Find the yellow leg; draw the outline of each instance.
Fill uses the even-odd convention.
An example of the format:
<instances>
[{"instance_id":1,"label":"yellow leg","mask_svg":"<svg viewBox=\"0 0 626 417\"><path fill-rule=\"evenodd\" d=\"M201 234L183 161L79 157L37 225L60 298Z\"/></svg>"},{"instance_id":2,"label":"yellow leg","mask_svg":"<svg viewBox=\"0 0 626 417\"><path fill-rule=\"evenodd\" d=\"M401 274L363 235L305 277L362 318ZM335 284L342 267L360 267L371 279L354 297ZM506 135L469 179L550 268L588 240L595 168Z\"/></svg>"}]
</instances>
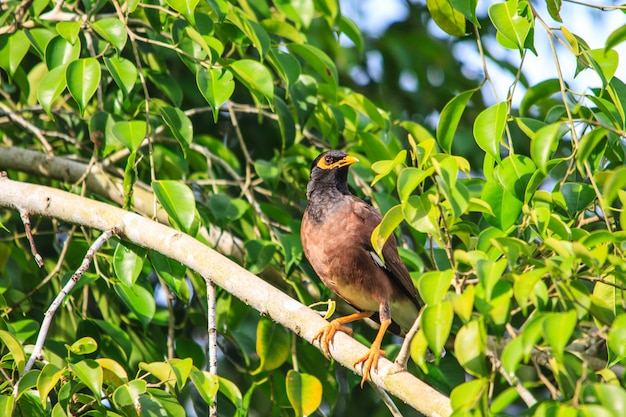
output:
<instances>
[{"instance_id":1,"label":"yellow leg","mask_svg":"<svg viewBox=\"0 0 626 417\"><path fill-rule=\"evenodd\" d=\"M386 320L381 322L381 325L368 353L354 363L355 369L357 364L363 363L361 387L362 389L365 382L369 377L372 367L377 370L378 361L380 356L385 356L385 353L380 348L384 336L387 329L391 323L391 320Z\"/></svg>"},{"instance_id":2,"label":"yellow leg","mask_svg":"<svg viewBox=\"0 0 626 417\"><path fill-rule=\"evenodd\" d=\"M330 342L336 332L339 331L352 335L352 330L344 325L345 324L361 319L370 317L373 313L371 312L360 312L335 319L325 326L313 337L312 342L313 344L318 338L320 341L320 346L325 355L329 357L329 348Z\"/></svg>"}]
</instances>

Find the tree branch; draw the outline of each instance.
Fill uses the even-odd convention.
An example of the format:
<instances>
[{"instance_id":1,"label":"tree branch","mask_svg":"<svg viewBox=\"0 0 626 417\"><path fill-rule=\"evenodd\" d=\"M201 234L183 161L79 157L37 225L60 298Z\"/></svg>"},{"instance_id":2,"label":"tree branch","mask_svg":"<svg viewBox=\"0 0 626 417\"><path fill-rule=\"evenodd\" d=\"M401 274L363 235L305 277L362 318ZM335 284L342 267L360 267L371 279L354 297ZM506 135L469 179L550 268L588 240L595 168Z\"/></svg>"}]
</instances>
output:
<instances>
[{"instance_id":1,"label":"tree branch","mask_svg":"<svg viewBox=\"0 0 626 417\"><path fill-rule=\"evenodd\" d=\"M57 296L53 301L45 314L36 342L35 346L28 361L23 370L23 375L27 374L32 368L35 362L39 357L43 349L44 343L54 315L56 311L61 304L90 266L95 255L100 249L102 245L116 233L116 229L114 225L113 227L105 231L96 239L87 252L80 266L65 285ZM18 390L15 390L15 396L17 399Z\"/></svg>"},{"instance_id":2,"label":"tree branch","mask_svg":"<svg viewBox=\"0 0 626 417\"><path fill-rule=\"evenodd\" d=\"M195 239L171 228L118 208L52 188L14 181L0 177L0 206L15 210L22 208L28 210L31 214L57 218L70 223L78 224L105 231L117 225L120 237L137 245L154 250L182 263L265 315L291 330L310 343L313 337L327 322L315 312ZM451 406L448 398L408 372L399 372L390 361L381 358L377 372L373 372L371 378L374 383L427 416L447 416L451 414ZM354 370L353 364L368 351L366 347L347 335L340 332L335 336L329 352L336 361L349 369Z\"/></svg>"}]
</instances>

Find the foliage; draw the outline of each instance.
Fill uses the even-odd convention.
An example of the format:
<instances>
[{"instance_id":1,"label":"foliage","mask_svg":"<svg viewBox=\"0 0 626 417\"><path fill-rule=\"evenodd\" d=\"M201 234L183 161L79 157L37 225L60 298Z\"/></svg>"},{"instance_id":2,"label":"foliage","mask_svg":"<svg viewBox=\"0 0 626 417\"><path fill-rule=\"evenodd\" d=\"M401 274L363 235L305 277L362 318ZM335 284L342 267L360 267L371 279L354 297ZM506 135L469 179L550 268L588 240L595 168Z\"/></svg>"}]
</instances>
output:
<instances>
[{"instance_id":1,"label":"foliage","mask_svg":"<svg viewBox=\"0 0 626 417\"><path fill-rule=\"evenodd\" d=\"M456 416L529 413L533 415L621 415L626 399L623 366L626 358L625 279L624 243L626 84L616 76L618 53L614 48L626 39L625 25L610 35L603 48L593 49L561 17L561 1L547 0L545 14L524 0L493 3L484 17L477 14L476 1L411 3L408 20L394 24L379 39L368 39L333 0L265 1L260 0L72 1L4 1L0 21L2 155L9 147L84 161L85 175L75 180L31 161L24 169L5 159L0 165L11 177L61 188L138 211L141 191L150 190L172 226L223 250L223 242L233 240L228 255L308 305L331 297L303 259L298 235L310 162L322 148L343 148L360 157L350 179L352 188L387 214L372 238L375 248L400 225L401 251L425 305L420 330L412 342L409 370L449 396ZM23 374L46 309L80 263L97 232L47 219L32 219L36 246L46 264L37 270L17 212L1 212L0 261L1 415L36 415L205 415L217 392L220 415L388 415L385 405L350 372L335 367L316 349L223 291L218 291L217 320L220 354L217 376L207 371L207 289L201 277L159 254L118 241L105 246L54 317L41 362ZM504 48L520 55L515 64L500 63L516 76L503 98L484 105L482 92L501 88L486 72L482 81L465 78L451 46L465 44L474 41L485 67ZM547 55L539 57L552 77L533 85L523 77L528 55L536 52L535 37L544 33L550 46L574 57L577 67L569 70ZM108 182L121 186L122 200L97 193L86 178L97 167L103 167ZM383 59L383 79L356 80L355 69L367 70L366 51L377 51ZM594 72L599 84L578 92L564 77ZM418 81L416 91L405 91L398 81L408 70ZM430 19L449 35L446 39L432 37L424 22ZM370 341L374 330L357 324L356 338ZM428 347L437 354L445 347L448 353L433 363L424 360ZM398 352L397 342L386 338L388 358ZM433 65L445 82L432 82ZM563 26L550 28L547 18Z\"/></svg>"}]
</instances>

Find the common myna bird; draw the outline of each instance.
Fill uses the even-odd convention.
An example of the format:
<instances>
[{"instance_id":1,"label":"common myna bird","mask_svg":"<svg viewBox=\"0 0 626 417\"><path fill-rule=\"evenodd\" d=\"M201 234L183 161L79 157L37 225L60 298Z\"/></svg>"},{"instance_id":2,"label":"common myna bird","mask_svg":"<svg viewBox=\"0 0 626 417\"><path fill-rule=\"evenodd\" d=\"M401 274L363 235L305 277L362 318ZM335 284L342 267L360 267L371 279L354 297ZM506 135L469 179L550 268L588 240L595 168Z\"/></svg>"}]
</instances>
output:
<instances>
[{"instance_id":1,"label":"common myna bird","mask_svg":"<svg viewBox=\"0 0 626 417\"><path fill-rule=\"evenodd\" d=\"M337 149L322 153L314 160L307 189L308 205L304 213L301 228L301 239L305 255L315 271L326 286L359 312L333 320L315 335L312 341L319 339L322 350L329 356L329 344L337 330L352 334L352 331L343 324L370 317L380 323L380 327L367 355L356 361L354 366L363 363L361 387L369 377L371 368L376 369L379 357L385 354L380 348L386 330L403 336L414 322L419 312L417 293L407 269L398 253L395 238L392 234L383 247L381 260L371 244L371 232L382 220L381 215L370 205L350 193L347 183L348 168L359 160Z\"/></svg>"}]
</instances>

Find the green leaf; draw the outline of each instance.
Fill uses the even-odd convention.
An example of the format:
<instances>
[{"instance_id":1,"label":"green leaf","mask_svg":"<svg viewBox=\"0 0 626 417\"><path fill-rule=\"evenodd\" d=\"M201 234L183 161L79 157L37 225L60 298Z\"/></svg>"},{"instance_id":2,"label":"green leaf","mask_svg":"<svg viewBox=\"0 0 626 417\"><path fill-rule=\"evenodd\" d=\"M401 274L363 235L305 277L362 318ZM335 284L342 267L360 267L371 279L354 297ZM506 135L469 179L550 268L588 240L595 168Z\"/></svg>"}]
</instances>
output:
<instances>
[{"instance_id":1,"label":"green leaf","mask_svg":"<svg viewBox=\"0 0 626 417\"><path fill-rule=\"evenodd\" d=\"M489 7L488 12L490 19L498 31L497 39L501 46L511 49L517 49L521 52L525 46L527 38L531 32L532 24L527 17L520 15L518 0L509 0L505 2L493 4Z\"/></svg>"},{"instance_id":2,"label":"green leaf","mask_svg":"<svg viewBox=\"0 0 626 417\"><path fill-rule=\"evenodd\" d=\"M194 12L200 0L166 0L167 4L173 9L180 13L193 25L195 25L195 19Z\"/></svg>"},{"instance_id":3,"label":"green leaf","mask_svg":"<svg viewBox=\"0 0 626 417\"><path fill-rule=\"evenodd\" d=\"M429 347L435 356L437 362L448 338L452 325L454 313L451 303L447 301L443 301L433 304L427 304L421 311L422 316L421 323Z\"/></svg>"},{"instance_id":4,"label":"green leaf","mask_svg":"<svg viewBox=\"0 0 626 417\"><path fill-rule=\"evenodd\" d=\"M286 388L289 401L294 410L296 417L307 416L313 414L321 404L322 398L322 384L315 376L298 372L294 370L288 370L286 377Z\"/></svg>"},{"instance_id":5,"label":"green leaf","mask_svg":"<svg viewBox=\"0 0 626 417\"><path fill-rule=\"evenodd\" d=\"M610 356L609 357L610 363L616 363L626 358L626 314L623 313L617 316L612 324L608 334L608 344Z\"/></svg>"},{"instance_id":6,"label":"green leaf","mask_svg":"<svg viewBox=\"0 0 626 417\"><path fill-rule=\"evenodd\" d=\"M436 179L438 187L445 198L446 207L449 206L454 220L458 219L468 211L470 195L468 190L463 181L456 181L459 174L459 167L458 162L468 162L461 158L457 158L445 155L443 158L433 159L433 166L437 174ZM463 172L469 172L465 168L461 167Z\"/></svg>"},{"instance_id":7,"label":"green leaf","mask_svg":"<svg viewBox=\"0 0 626 417\"><path fill-rule=\"evenodd\" d=\"M252 43L262 60L265 58L270 46L270 38L263 28L255 21L247 18L243 13L239 13L235 10L227 15L227 20L231 22L241 30Z\"/></svg>"},{"instance_id":8,"label":"green leaf","mask_svg":"<svg viewBox=\"0 0 626 417\"><path fill-rule=\"evenodd\" d=\"M626 40L626 25L623 25L613 31L607 38L605 44L605 51L612 49L619 44Z\"/></svg>"},{"instance_id":9,"label":"green leaf","mask_svg":"<svg viewBox=\"0 0 626 417\"><path fill-rule=\"evenodd\" d=\"M231 381L223 377L219 377L219 390L235 407L238 410L242 408L243 402L242 396L240 391L236 384Z\"/></svg>"},{"instance_id":10,"label":"green leaf","mask_svg":"<svg viewBox=\"0 0 626 417\"><path fill-rule=\"evenodd\" d=\"M191 233L193 228L196 215L196 209L195 198L192 190L186 185L178 181L168 180L152 181L152 187L155 195L160 203L178 228L186 233Z\"/></svg>"},{"instance_id":11,"label":"green leaf","mask_svg":"<svg viewBox=\"0 0 626 417\"><path fill-rule=\"evenodd\" d=\"M508 375L514 376L517 370L524 357L523 342L522 337L518 336L509 341L504 347L502 351L501 360L502 366Z\"/></svg>"},{"instance_id":12,"label":"green leaf","mask_svg":"<svg viewBox=\"0 0 626 417\"><path fill-rule=\"evenodd\" d=\"M254 163L255 172L262 178L264 183L268 185L271 190L275 190L278 185L280 179L281 171L278 165L270 161L265 160L261 159L257 159Z\"/></svg>"},{"instance_id":13,"label":"green leaf","mask_svg":"<svg viewBox=\"0 0 626 417\"><path fill-rule=\"evenodd\" d=\"M202 398L209 406L213 405L215 397L218 391L220 383L217 375L210 373L206 371L192 371L190 375L191 380Z\"/></svg>"},{"instance_id":14,"label":"green leaf","mask_svg":"<svg viewBox=\"0 0 626 417\"><path fill-rule=\"evenodd\" d=\"M486 364L486 331L484 326L481 321L474 320L467 323L459 329L454 342L455 351L457 359L463 368L470 374L476 377L487 376L490 374Z\"/></svg>"},{"instance_id":15,"label":"green leaf","mask_svg":"<svg viewBox=\"0 0 626 417\"><path fill-rule=\"evenodd\" d=\"M305 34L300 31L295 27L289 23L284 21L280 21L273 19L265 19L259 22L261 26L266 32L279 36L284 39L292 42L299 43L305 43L307 39Z\"/></svg>"},{"instance_id":16,"label":"green leaf","mask_svg":"<svg viewBox=\"0 0 626 417\"><path fill-rule=\"evenodd\" d=\"M475 266L476 274L479 280L479 288L484 288L484 297L487 302L491 301L494 294L495 287L500 281L507 266L507 263L505 259L499 259L498 261L494 261L487 259L478 259Z\"/></svg>"},{"instance_id":17,"label":"green leaf","mask_svg":"<svg viewBox=\"0 0 626 417\"><path fill-rule=\"evenodd\" d=\"M289 107L282 99L275 97L274 100L282 139L283 149L289 149L294 144L296 137L296 124Z\"/></svg>"},{"instance_id":18,"label":"green leaf","mask_svg":"<svg viewBox=\"0 0 626 417\"><path fill-rule=\"evenodd\" d=\"M505 129L508 112L508 104L505 102L501 102L485 109L476 117L473 128L474 137L479 147L499 161L500 159L500 153L499 146Z\"/></svg>"},{"instance_id":19,"label":"green leaf","mask_svg":"<svg viewBox=\"0 0 626 417\"><path fill-rule=\"evenodd\" d=\"M186 157L189 147L193 139L193 126L191 121L187 115L180 109L168 106L161 106L159 111L164 121L170 129L173 135L180 145L183 151L183 155Z\"/></svg>"},{"instance_id":20,"label":"green leaf","mask_svg":"<svg viewBox=\"0 0 626 417\"><path fill-rule=\"evenodd\" d=\"M65 74L66 66L58 66L45 75L41 81L37 93L37 97L39 102L48 115L53 118L51 108L54 102L66 88L66 79Z\"/></svg>"},{"instance_id":21,"label":"green leaf","mask_svg":"<svg viewBox=\"0 0 626 417\"><path fill-rule=\"evenodd\" d=\"M170 416L181 417L185 416L185 410L176 397L172 394L161 388L152 388L148 387L146 394L140 395L138 403L136 407L141 410L141 415L154 416Z\"/></svg>"},{"instance_id":22,"label":"green leaf","mask_svg":"<svg viewBox=\"0 0 626 417\"><path fill-rule=\"evenodd\" d=\"M0 330L0 340L4 346L8 349L12 357L18 372L21 375L24 369L26 361L25 358L25 353L23 349L22 344L10 333L4 330Z\"/></svg>"},{"instance_id":23,"label":"green leaf","mask_svg":"<svg viewBox=\"0 0 626 417\"><path fill-rule=\"evenodd\" d=\"M4 69L8 74L10 79L12 79L29 49L30 47L30 43L26 34L23 30L18 30L12 33L8 33L0 34L0 68Z\"/></svg>"},{"instance_id":24,"label":"green leaf","mask_svg":"<svg viewBox=\"0 0 626 417\"><path fill-rule=\"evenodd\" d=\"M426 4L433 20L443 31L452 36L464 36L466 29L465 16L453 7L451 0L426 0Z\"/></svg>"},{"instance_id":25,"label":"green leaf","mask_svg":"<svg viewBox=\"0 0 626 417\"><path fill-rule=\"evenodd\" d=\"M368 117L372 122L376 124L378 128L385 129L388 123L386 115L382 114L380 109L364 95L355 93L351 93L342 98L342 104L346 104Z\"/></svg>"},{"instance_id":26,"label":"green leaf","mask_svg":"<svg viewBox=\"0 0 626 417\"><path fill-rule=\"evenodd\" d=\"M142 379L136 379L118 387L113 393L113 401L117 407L123 407L134 406L139 403L139 399L142 394L146 393L147 389L147 382Z\"/></svg>"},{"instance_id":27,"label":"green leaf","mask_svg":"<svg viewBox=\"0 0 626 417\"><path fill-rule=\"evenodd\" d=\"M73 44L59 36L50 40L45 50L45 61L49 71L57 67L67 65L80 57L80 51L81 47L80 38Z\"/></svg>"},{"instance_id":28,"label":"green leaf","mask_svg":"<svg viewBox=\"0 0 626 417\"><path fill-rule=\"evenodd\" d=\"M37 389L43 405L45 406L47 402L49 393L52 391L60 379L64 372L65 371L51 363L47 363L44 367L38 377L37 382Z\"/></svg>"},{"instance_id":29,"label":"green leaf","mask_svg":"<svg viewBox=\"0 0 626 417\"><path fill-rule=\"evenodd\" d=\"M132 352L132 344L130 338L126 332L122 330L119 326L113 323L103 320L92 319L91 322L95 323L98 327L115 341L126 355L128 358Z\"/></svg>"},{"instance_id":30,"label":"green leaf","mask_svg":"<svg viewBox=\"0 0 626 417\"><path fill-rule=\"evenodd\" d=\"M407 202L411 194L417 187L423 184L426 179L433 174L435 168L430 168L426 170L422 170L418 168L410 167L406 167L401 170L397 180L397 187L398 195L402 203Z\"/></svg>"},{"instance_id":31,"label":"green leaf","mask_svg":"<svg viewBox=\"0 0 626 417\"><path fill-rule=\"evenodd\" d=\"M302 69L300 63L297 58L293 55L276 48L272 48L268 54L268 60L286 84L287 88L291 90L293 85L298 82Z\"/></svg>"},{"instance_id":32,"label":"green leaf","mask_svg":"<svg viewBox=\"0 0 626 417\"><path fill-rule=\"evenodd\" d=\"M209 202L209 207L212 213L220 223L231 222L241 218L248 208L248 204L243 200L238 198L234 199L225 194L217 194L212 196Z\"/></svg>"},{"instance_id":33,"label":"green leaf","mask_svg":"<svg viewBox=\"0 0 626 417\"><path fill-rule=\"evenodd\" d=\"M114 269L116 276L125 286L130 287L134 285L141 272L143 265L143 254L138 253L134 248L124 243L119 243L115 250L113 262Z\"/></svg>"},{"instance_id":34,"label":"green leaf","mask_svg":"<svg viewBox=\"0 0 626 417\"><path fill-rule=\"evenodd\" d=\"M74 363L70 363L70 369L76 376L93 394L95 398L100 404L103 378L103 372L101 366L94 360L89 359Z\"/></svg>"},{"instance_id":35,"label":"green leaf","mask_svg":"<svg viewBox=\"0 0 626 417\"><path fill-rule=\"evenodd\" d=\"M493 226L502 230L506 230L515 223L522 211L523 202L519 200L511 193L503 188L497 183L493 181L488 181L483 188L481 196L482 200L488 204L491 208L493 215L485 213L484 218Z\"/></svg>"},{"instance_id":36,"label":"green leaf","mask_svg":"<svg viewBox=\"0 0 626 417\"><path fill-rule=\"evenodd\" d=\"M474 379L456 386L452 391L450 395L450 403L454 410L463 410L468 412L468 414L459 414L462 415L473 415L470 411L476 409L476 405L479 404L483 397L485 396L490 385L489 379L485 378L481 378L477 379Z\"/></svg>"},{"instance_id":37,"label":"green leaf","mask_svg":"<svg viewBox=\"0 0 626 417\"><path fill-rule=\"evenodd\" d=\"M84 355L89 354L94 352L98 349L98 345L96 341L91 337L82 337L70 346L70 351L75 354Z\"/></svg>"},{"instance_id":38,"label":"green leaf","mask_svg":"<svg viewBox=\"0 0 626 417\"><path fill-rule=\"evenodd\" d=\"M440 116L437 128L437 141L446 154L451 152L453 138L462 115L470 99L477 89L473 89L461 93L456 96L445 105Z\"/></svg>"},{"instance_id":39,"label":"green leaf","mask_svg":"<svg viewBox=\"0 0 626 417\"><path fill-rule=\"evenodd\" d=\"M244 247L246 252L246 268L254 274L261 273L271 262L278 249L276 244L274 242L257 239L246 240Z\"/></svg>"},{"instance_id":40,"label":"green leaf","mask_svg":"<svg viewBox=\"0 0 626 417\"><path fill-rule=\"evenodd\" d=\"M407 150L401 150L395 157L393 160L380 160L373 163L371 167L372 170L377 173L376 177L372 181L372 186L381 179L388 175L393 169L399 165L404 164L406 159Z\"/></svg>"},{"instance_id":41,"label":"green leaf","mask_svg":"<svg viewBox=\"0 0 626 417\"><path fill-rule=\"evenodd\" d=\"M619 63L619 57L618 52L612 49L606 50L602 48L589 51L590 55L597 65L599 67L593 67L603 80L603 85L606 85L614 76Z\"/></svg>"},{"instance_id":42,"label":"green leaf","mask_svg":"<svg viewBox=\"0 0 626 417\"><path fill-rule=\"evenodd\" d=\"M38 369L35 369L30 371L23 375L20 381L18 392L16 399L19 401L21 398L28 399L31 393L31 389L36 387L37 382L40 372ZM38 400L35 406L39 406L40 402Z\"/></svg>"},{"instance_id":43,"label":"green leaf","mask_svg":"<svg viewBox=\"0 0 626 417\"><path fill-rule=\"evenodd\" d=\"M274 370L279 367L288 359L290 352L291 340L290 333L282 326L268 319L260 319L257 327L256 348L257 354L259 355L260 361L259 367L252 374L257 374L261 372Z\"/></svg>"},{"instance_id":44,"label":"green leaf","mask_svg":"<svg viewBox=\"0 0 626 417\"><path fill-rule=\"evenodd\" d=\"M401 205L396 205L386 212L381 222L374 229L371 235L371 242L374 249L380 258L384 261L382 254L382 250L389 237L404 219L404 217Z\"/></svg>"},{"instance_id":45,"label":"green leaf","mask_svg":"<svg viewBox=\"0 0 626 417\"><path fill-rule=\"evenodd\" d=\"M187 268L179 262L171 259L155 251L151 251L150 256L152 261L152 265L157 273L169 287L173 290L177 297L186 302L188 301L190 296L185 279Z\"/></svg>"},{"instance_id":46,"label":"green leaf","mask_svg":"<svg viewBox=\"0 0 626 417\"><path fill-rule=\"evenodd\" d=\"M561 86L559 79L548 79L531 86L526 91L519 107L519 112L520 116L527 116L529 111L533 105L538 105L542 100L546 100L556 93L560 92Z\"/></svg>"},{"instance_id":47,"label":"green leaf","mask_svg":"<svg viewBox=\"0 0 626 417\"><path fill-rule=\"evenodd\" d=\"M454 292L447 292L446 296L451 303L453 307L455 314L465 323L470 321L474 306L475 294L475 286L471 284L466 286L461 294L458 294Z\"/></svg>"},{"instance_id":48,"label":"green leaf","mask_svg":"<svg viewBox=\"0 0 626 417\"><path fill-rule=\"evenodd\" d=\"M79 106L81 116L83 116L86 108L91 98L96 91L100 82L101 74L100 63L94 58L86 58L76 60L70 63L66 70L66 80L68 89L70 93Z\"/></svg>"},{"instance_id":49,"label":"green leaf","mask_svg":"<svg viewBox=\"0 0 626 417\"><path fill-rule=\"evenodd\" d=\"M82 22L77 20L77 21L58 22L55 27L57 32L61 36L70 43L74 44L78 38L82 24Z\"/></svg>"},{"instance_id":50,"label":"green leaf","mask_svg":"<svg viewBox=\"0 0 626 417\"><path fill-rule=\"evenodd\" d=\"M133 120L135 121L121 121L114 124L111 130L114 137L132 152L136 151L143 141L147 134L145 121Z\"/></svg>"},{"instance_id":51,"label":"green leaf","mask_svg":"<svg viewBox=\"0 0 626 417\"><path fill-rule=\"evenodd\" d=\"M113 58L103 58L107 69L115 82L125 95L128 96L132 90L138 77L138 70L132 62L125 58L111 57Z\"/></svg>"},{"instance_id":52,"label":"green leaf","mask_svg":"<svg viewBox=\"0 0 626 417\"><path fill-rule=\"evenodd\" d=\"M182 390L186 383L191 371L193 367L193 359L188 357L183 359L177 358L173 358L168 360L167 362L170 366L176 378L176 387L180 390Z\"/></svg>"},{"instance_id":53,"label":"green leaf","mask_svg":"<svg viewBox=\"0 0 626 417\"><path fill-rule=\"evenodd\" d=\"M441 303L450 287L454 274L453 270L449 269L444 271L428 271L421 275L417 283L417 288L422 300L427 304L437 304Z\"/></svg>"},{"instance_id":54,"label":"green leaf","mask_svg":"<svg viewBox=\"0 0 626 417\"><path fill-rule=\"evenodd\" d=\"M550 15L554 20L558 22L562 22L562 19L560 15L561 5L562 7L562 1L560 0L547 0L546 3L548 11Z\"/></svg>"},{"instance_id":55,"label":"green leaf","mask_svg":"<svg viewBox=\"0 0 626 417\"><path fill-rule=\"evenodd\" d=\"M580 183L568 182L562 185L560 191L565 201L566 207L570 215L574 216L584 210L593 202L596 197L595 191L591 185L584 184Z\"/></svg>"},{"instance_id":56,"label":"green leaf","mask_svg":"<svg viewBox=\"0 0 626 417\"><path fill-rule=\"evenodd\" d=\"M513 154L501 161L494 170L493 175L499 185L514 196L518 201L527 201L531 197L526 195L528 185L532 176L536 171L536 167L531 159L523 155Z\"/></svg>"},{"instance_id":57,"label":"green leaf","mask_svg":"<svg viewBox=\"0 0 626 417\"><path fill-rule=\"evenodd\" d=\"M140 321L144 328L150 323L156 310L155 301L152 292L149 291L141 285L133 285L131 288L124 285L115 285L116 292L128 308L135 314L136 318Z\"/></svg>"},{"instance_id":58,"label":"green leaf","mask_svg":"<svg viewBox=\"0 0 626 417\"><path fill-rule=\"evenodd\" d=\"M144 68L145 73L150 80L171 102L175 107L180 107L183 100L183 92L181 86L175 78L167 72L163 72Z\"/></svg>"},{"instance_id":59,"label":"green leaf","mask_svg":"<svg viewBox=\"0 0 626 417\"><path fill-rule=\"evenodd\" d=\"M600 147L598 146L606 137L608 130L602 127L596 127L588 132L579 140L577 152L576 164L580 173L586 176L587 172L585 168L585 163L588 162L591 155L596 152L601 152L604 146Z\"/></svg>"},{"instance_id":60,"label":"green leaf","mask_svg":"<svg viewBox=\"0 0 626 417\"><path fill-rule=\"evenodd\" d=\"M122 385L128 381L128 376L123 366L118 362L112 359L108 358L98 358L96 360L103 370L103 383L110 386L114 387ZM129 337L126 335L127 339Z\"/></svg>"},{"instance_id":61,"label":"green leaf","mask_svg":"<svg viewBox=\"0 0 626 417\"><path fill-rule=\"evenodd\" d=\"M226 103L233 93L235 88L235 84L233 79L233 75L228 69L218 69L212 68L208 70L203 67L201 67L196 74L196 82L199 90L212 108L213 112L214 122L217 123L219 112L223 104Z\"/></svg>"},{"instance_id":62,"label":"green leaf","mask_svg":"<svg viewBox=\"0 0 626 417\"><path fill-rule=\"evenodd\" d=\"M454 9L458 10L464 17L475 25L479 28L481 28L481 25L476 15L477 0L451 0L451 3Z\"/></svg>"},{"instance_id":63,"label":"green leaf","mask_svg":"<svg viewBox=\"0 0 626 417\"><path fill-rule=\"evenodd\" d=\"M576 327L577 321L576 310L570 310L564 313L550 313L543 322L544 338L550 346L553 354L558 361L563 361L563 357L564 351Z\"/></svg>"},{"instance_id":64,"label":"green leaf","mask_svg":"<svg viewBox=\"0 0 626 417\"><path fill-rule=\"evenodd\" d=\"M46 28L36 28L32 29L25 29L25 33L33 47L34 51L38 56L39 58L44 59L45 57L45 51L47 46L51 39L55 38L58 35L55 32Z\"/></svg>"},{"instance_id":65,"label":"green leaf","mask_svg":"<svg viewBox=\"0 0 626 417\"><path fill-rule=\"evenodd\" d=\"M298 56L309 66L320 75L323 80L333 89L331 96L334 96L334 92L337 86L338 80L338 72L335 64L326 53L314 46L306 44L296 44L292 43L287 46L290 51Z\"/></svg>"},{"instance_id":66,"label":"green leaf","mask_svg":"<svg viewBox=\"0 0 626 417\"><path fill-rule=\"evenodd\" d=\"M556 122L543 127L538 130L531 142L531 146L530 153L533 160L539 169L546 175L548 171L548 163L557 148L559 139L565 132L563 125L559 122Z\"/></svg>"},{"instance_id":67,"label":"green leaf","mask_svg":"<svg viewBox=\"0 0 626 417\"><path fill-rule=\"evenodd\" d=\"M150 363L140 362L139 369L144 370L148 372L162 383L168 384L169 388L174 388L173 381L175 377L173 368L169 364L165 362L152 362Z\"/></svg>"},{"instance_id":68,"label":"green leaf","mask_svg":"<svg viewBox=\"0 0 626 417\"><path fill-rule=\"evenodd\" d=\"M273 79L271 74L265 66L256 61L248 59L242 59L232 63L229 68L237 78L249 91L257 101L262 102L264 101L271 106L273 105L274 93Z\"/></svg>"},{"instance_id":69,"label":"green leaf","mask_svg":"<svg viewBox=\"0 0 626 417\"><path fill-rule=\"evenodd\" d=\"M302 26L305 30L309 27L314 16L315 11L314 2L313 0L274 0L273 3L282 13L299 26Z\"/></svg>"},{"instance_id":70,"label":"green leaf","mask_svg":"<svg viewBox=\"0 0 626 417\"><path fill-rule=\"evenodd\" d=\"M621 416L626 414L626 392L623 387L616 385L595 383L583 385L583 388L581 394L585 400L585 402L591 402L601 404L604 408L608 410L611 416Z\"/></svg>"},{"instance_id":71,"label":"green leaf","mask_svg":"<svg viewBox=\"0 0 626 417\"><path fill-rule=\"evenodd\" d=\"M127 28L125 24L116 17L108 17L95 21L92 25L93 29L103 38L114 46L120 54L122 50L123 50L127 40Z\"/></svg>"},{"instance_id":72,"label":"green leaf","mask_svg":"<svg viewBox=\"0 0 626 417\"><path fill-rule=\"evenodd\" d=\"M617 198L619 190L623 190L626 189L626 166L621 166L606 173L606 178L604 184L602 188L602 195L603 205L606 207L610 207L615 199Z\"/></svg>"},{"instance_id":73,"label":"green leaf","mask_svg":"<svg viewBox=\"0 0 626 417\"><path fill-rule=\"evenodd\" d=\"M439 212L436 206L432 204L427 193L419 196L416 195L410 196L406 203L402 205L404 216L408 224L415 229L423 233L429 233L438 236L439 234Z\"/></svg>"},{"instance_id":74,"label":"green leaf","mask_svg":"<svg viewBox=\"0 0 626 417\"><path fill-rule=\"evenodd\" d=\"M341 33L345 35L353 42L356 49L359 53L363 52L364 41L360 30L356 23L348 17L342 15L340 18L339 28Z\"/></svg>"}]
</instances>

